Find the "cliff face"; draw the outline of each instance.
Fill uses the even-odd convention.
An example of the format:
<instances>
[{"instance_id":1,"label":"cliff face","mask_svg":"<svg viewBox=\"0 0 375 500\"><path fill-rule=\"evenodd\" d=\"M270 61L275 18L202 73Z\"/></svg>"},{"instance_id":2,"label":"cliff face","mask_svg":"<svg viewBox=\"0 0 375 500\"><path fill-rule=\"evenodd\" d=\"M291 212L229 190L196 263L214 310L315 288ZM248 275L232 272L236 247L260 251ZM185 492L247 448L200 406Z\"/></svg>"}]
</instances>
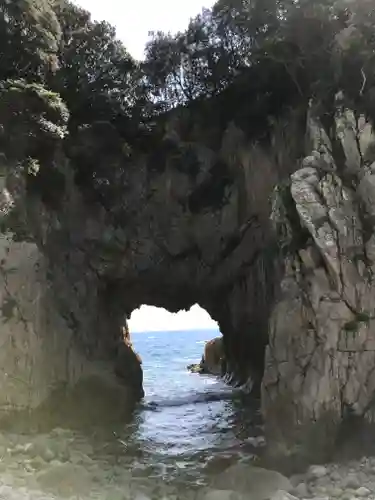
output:
<instances>
[{"instance_id":1,"label":"cliff face","mask_svg":"<svg viewBox=\"0 0 375 500\"><path fill-rule=\"evenodd\" d=\"M46 280L53 302L49 307L64 324L72 346L94 364L115 364L118 354L122 326L133 309L144 303L165 307L171 311L189 308L197 302L217 320L224 335L228 374L234 383L256 382L258 387L262 377L269 316L277 282L278 262L270 248L274 248L274 235L270 222L270 194L282 175L277 166L277 156L282 157L287 150L282 136L275 135L273 151L251 144L232 123L222 135L219 148L213 149L206 145L192 142L192 137L176 138L173 151L168 137L163 138L166 151L162 165L152 153L128 162L119 183L120 196L116 197L110 210L88 200L73 180L73 160L68 160L62 150L63 138L55 138L49 151L48 164L51 171L63 178L64 189L51 198L31 188L34 177L25 184L11 160L6 162L6 185L16 207L16 223L8 224L18 239L34 242L43 256ZM110 150L103 141L103 134L93 127L85 134L93 148L93 157L104 164L107 158L99 155L94 147ZM6 134L21 145L28 151L35 136L25 136L24 130L11 122ZM122 381L131 388L141 383L123 369L114 370L122 373Z\"/></svg>"},{"instance_id":2,"label":"cliff face","mask_svg":"<svg viewBox=\"0 0 375 500\"><path fill-rule=\"evenodd\" d=\"M216 149L177 135L166 137L163 144L169 142L161 164L153 152L125 162L111 209L89 201L73 179L73 158L68 159L61 148L63 138L55 140L48 161L64 181L64 188L53 200L25 187L8 161L6 171L7 200L13 198L19 223L9 227L23 243L12 242L11 256L21 255L15 265L18 276L26 277L23 261L36 279L28 280L31 297L14 290L9 300L7 275L3 274L2 316L5 324L9 301L22 313L3 330L4 341L9 340L9 369L32 381L25 391L9 388L9 403L36 404L48 393L44 377L57 382L74 382L86 373L120 373L124 390L133 392L132 398L142 396L141 372L131 350L121 345L121 329L132 310L144 303L165 307L171 311L187 308L197 302L218 321L224 337L228 376L234 382L259 384L263 376L262 401L268 435L278 440L296 443L300 436L299 429L317 429L310 423L321 420L336 426L347 410L361 415L367 412L375 389L372 370L375 361L372 295L374 248L373 212L374 182L371 127L364 122L361 134L353 114L339 112L331 142L319 122L309 115L307 140L298 114L276 125L267 147L252 144L232 123L223 134ZM100 146L103 136L91 128L90 144ZM306 150L301 169L297 152L306 141ZM14 142L19 132L25 142L24 130L9 128ZM94 148L92 156L102 162L114 160L109 156L100 157ZM326 439L329 426L319 425L318 433ZM29 236L17 234L21 219ZM17 328L21 328L16 344L11 343ZM22 320L28 309L30 319ZM22 344L29 353L24 357Z\"/></svg>"},{"instance_id":3,"label":"cliff face","mask_svg":"<svg viewBox=\"0 0 375 500\"><path fill-rule=\"evenodd\" d=\"M374 263L375 253L374 241L375 161L374 149L375 141L371 125L351 111L338 108L335 119L335 133L330 141L320 125L310 118L309 125L312 153L303 160L301 169L292 174L290 182L274 205L273 219L280 236L279 242L285 243L285 272L281 284L281 292L270 318L269 339L266 355L266 366L262 389L262 402L269 434L290 446L290 451L298 451L303 443L305 451L324 454L337 437L337 425L343 418L356 415L372 418L375 383Z\"/></svg>"}]
</instances>

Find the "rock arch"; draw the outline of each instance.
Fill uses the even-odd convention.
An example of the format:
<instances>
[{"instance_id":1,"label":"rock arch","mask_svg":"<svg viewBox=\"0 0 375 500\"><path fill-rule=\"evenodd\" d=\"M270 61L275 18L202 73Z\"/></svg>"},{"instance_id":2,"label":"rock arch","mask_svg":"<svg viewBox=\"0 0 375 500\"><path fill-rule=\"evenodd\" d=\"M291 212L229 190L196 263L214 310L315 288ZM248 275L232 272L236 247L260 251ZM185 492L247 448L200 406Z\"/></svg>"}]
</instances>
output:
<instances>
[{"instance_id":1,"label":"rock arch","mask_svg":"<svg viewBox=\"0 0 375 500\"><path fill-rule=\"evenodd\" d=\"M287 139L275 129L269 148L236 141L231 151L230 128L223 134L222 147L214 151L203 144L194 144L196 171L193 176L182 164L166 163L153 169L148 157L129 163L122 173L121 196L115 198L111 209L89 202L73 180L71 165L58 144L50 161L65 179L65 189L53 206L42 197L26 189L11 167L5 172L4 211L13 196L19 219L25 219L33 242L8 240L11 249L5 252L2 277L2 320L5 325L8 313L24 331L14 339L14 327L9 327L5 336L13 357L7 355L8 368L0 376L7 381L7 403L37 404L24 396L32 393L39 380L73 382L90 371L112 374L125 315L145 302L174 311L189 308L197 301L219 324L224 337L229 372L237 382L253 380L258 387L263 376L262 403L269 435L290 443L330 441L347 408L362 416L369 412L374 392L373 368L375 361L372 295L373 229L373 161L361 150L353 113L345 117L344 133L338 136L346 163L332 157L330 140L317 120L310 116L307 156L300 166L292 152L301 149L300 121L289 117ZM27 298L21 307L26 284L12 288L10 275L26 275L21 264L7 267L18 251L32 272L36 288L29 292L36 299L28 318L24 315L31 301ZM9 373L15 381L21 375L28 380L22 397L12 392ZM321 441L313 434L299 430L317 428ZM328 315L326 303L334 309L334 318ZM52 387L34 393L43 396ZM132 393L135 383L124 384ZM289 145L292 136L296 142L295 149ZM353 182L360 196L354 195Z\"/></svg>"}]
</instances>

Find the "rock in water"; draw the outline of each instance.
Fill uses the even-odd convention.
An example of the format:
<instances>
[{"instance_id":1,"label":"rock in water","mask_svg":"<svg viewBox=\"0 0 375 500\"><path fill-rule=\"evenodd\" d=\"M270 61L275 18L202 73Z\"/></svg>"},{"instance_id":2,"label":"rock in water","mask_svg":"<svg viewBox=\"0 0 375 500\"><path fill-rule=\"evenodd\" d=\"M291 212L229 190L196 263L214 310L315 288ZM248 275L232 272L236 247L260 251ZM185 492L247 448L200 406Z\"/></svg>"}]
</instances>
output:
<instances>
[{"instance_id":1,"label":"rock in water","mask_svg":"<svg viewBox=\"0 0 375 500\"><path fill-rule=\"evenodd\" d=\"M224 375L223 365L225 358L224 350L223 337L217 337L205 343L204 354L202 360L200 364L202 373L206 373L218 376Z\"/></svg>"},{"instance_id":2,"label":"rock in water","mask_svg":"<svg viewBox=\"0 0 375 500\"><path fill-rule=\"evenodd\" d=\"M230 467L212 480L212 487L222 490L229 490L246 495L253 500L267 500L279 490L288 492L292 490L292 484L287 478L278 472L261 468L250 466L246 464L237 464Z\"/></svg>"},{"instance_id":3,"label":"rock in water","mask_svg":"<svg viewBox=\"0 0 375 500\"><path fill-rule=\"evenodd\" d=\"M202 373L202 369L201 364L197 363L198 364L191 364L187 366L188 371L190 371L192 373Z\"/></svg>"}]
</instances>

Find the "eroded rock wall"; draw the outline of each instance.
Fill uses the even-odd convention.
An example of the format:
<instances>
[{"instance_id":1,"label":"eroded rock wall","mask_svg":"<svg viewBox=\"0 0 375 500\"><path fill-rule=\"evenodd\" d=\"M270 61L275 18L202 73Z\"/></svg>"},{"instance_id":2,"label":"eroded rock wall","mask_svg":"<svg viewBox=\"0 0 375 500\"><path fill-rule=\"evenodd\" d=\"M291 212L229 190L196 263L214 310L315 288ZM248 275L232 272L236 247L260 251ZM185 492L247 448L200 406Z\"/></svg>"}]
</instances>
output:
<instances>
[{"instance_id":1,"label":"eroded rock wall","mask_svg":"<svg viewBox=\"0 0 375 500\"><path fill-rule=\"evenodd\" d=\"M124 172L123 195L109 212L102 206L88 203L73 183L69 184L59 210L53 210L34 200L28 206L28 215L40 248L48 260L51 279L56 295L56 305L74 330L86 353L95 357L106 353L110 357L123 316L144 303L164 307L171 311L188 308L197 302L217 320L224 335L228 373L234 381L245 382L251 377L260 381L267 335L267 320L273 298L276 272L274 255L268 251L273 235L269 219L270 208L269 197L279 176L272 152L248 143L235 127L229 127L223 137L221 150L215 152L203 145L194 145L193 151L198 172L196 176L167 163L161 171L153 171L148 163L149 158L128 164ZM183 151L187 143L182 141L179 147ZM242 141L234 140L237 133ZM94 136L96 143L101 139Z\"/></svg>"},{"instance_id":2,"label":"eroded rock wall","mask_svg":"<svg viewBox=\"0 0 375 500\"><path fill-rule=\"evenodd\" d=\"M75 383L87 369L87 362L73 347L72 334L62 318L56 312L51 295L51 290L45 277L46 269L44 258L34 243L14 243L10 236L1 235L0 240L1 319L0 328L1 347L0 352L0 409L35 407L62 383Z\"/></svg>"},{"instance_id":3,"label":"eroded rock wall","mask_svg":"<svg viewBox=\"0 0 375 500\"><path fill-rule=\"evenodd\" d=\"M189 136L171 138L164 138L156 151L131 157L109 148L106 137L114 138L110 124L93 124L85 129L75 150L65 148L64 133L54 136L46 157L40 159L41 169L27 178L26 187L14 173L26 153L14 155L14 147L8 151L3 140L6 156L14 159L7 165L7 185L28 231L28 241L34 241L45 259L47 284L51 291L51 307L66 325L67 332L84 358L96 363L112 363L124 383L139 394L140 370L126 370L126 363L116 364L121 357L121 329L125 316L145 302L177 312L198 302L219 323L224 339L227 379L235 383L255 382L259 385L263 371L268 331L268 321L279 279L280 260L273 252L275 239L270 219L270 196L275 185L293 170L295 153L303 136L298 130L299 120L292 116L275 128L272 139L264 144L253 144L233 123L218 134L216 149ZM97 201L77 184L76 172L82 161L98 162L97 171L104 167L118 174L110 207ZM6 127L7 135L15 140L20 133L20 143L27 152L36 150L33 136L24 133L16 120ZM291 131L296 144L292 145L286 130Z\"/></svg>"},{"instance_id":4,"label":"eroded rock wall","mask_svg":"<svg viewBox=\"0 0 375 500\"><path fill-rule=\"evenodd\" d=\"M309 121L311 152L303 161L300 169L293 173L288 184L276 195L273 215L280 245L285 244L283 248L285 271L278 300L270 318L269 339L266 355L266 366L262 389L262 404L269 436L273 443L279 442L283 452L323 455L328 452L336 439L339 425L346 416L371 414L375 393L375 355L374 220L373 216L375 197L374 170L374 137L371 126L363 116L358 117L350 110L343 110L338 107L335 122L336 135L330 141L319 122L311 115Z\"/></svg>"},{"instance_id":5,"label":"eroded rock wall","mask_svg":"<svg viewBox=\"0 0 375 500\"><path fill-rule=\"evenodd\" d=\"M116 316L104 302L99 303L97 288L89 288L98 284L77 255L82 255L81 249L74 246L55 248L54 259L41 251L49 230L59 224L55 214L48 212L38 199L27 200L21 182L17 182L18 190L11 193L7 187L13 180L2 176L0 206L2 228L8 227L0 236L0 386L0 410L28 409L36 407L56 391L71 387L84 380L100 380L107 387L117 391L124 401L129 394L129 386L138 388L137 399L143 395L139 387L142 383L141 373L137 372L137 379L126 385L117 383L114 371L121 347L121 325L126 320L123 313ZM128 353L121 350L121 363L129 364L129 359L136 356L132 351ZM15 233L9 229L9 216L14 208L17 216L11 220ZM22 231L25 220L31 223L27 232ZM65 258L72 254L74 266ZM29 240L34 228L34 242ZM37 217L38 225L33 226Z\"/></svg>"}]
</instances>

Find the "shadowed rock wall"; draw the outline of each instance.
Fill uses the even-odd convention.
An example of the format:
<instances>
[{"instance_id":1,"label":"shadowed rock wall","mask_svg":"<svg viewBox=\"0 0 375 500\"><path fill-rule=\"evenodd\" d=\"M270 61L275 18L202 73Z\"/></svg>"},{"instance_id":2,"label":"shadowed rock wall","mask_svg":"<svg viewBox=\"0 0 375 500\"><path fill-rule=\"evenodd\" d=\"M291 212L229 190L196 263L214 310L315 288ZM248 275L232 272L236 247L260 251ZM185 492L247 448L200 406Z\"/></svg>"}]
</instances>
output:
<instances>
[{"instance_id":1,"label":"shadowed rock wall","mask_svg":"<svg viewBox=\"0 0 375 500\"><path fill-rule=\"evenodd\" d=\"M52 380L72 382L83 372L82 362L106 373L120 373L122 386L136 399L142 396L142 372L133 352L122 344L121 332L126 317L144 302L172 310L188 309L197 301L218 322L223 335L228 379L235 383L262 384L262 402L268 436L288 446L299 442L302 435L316 443L326 442L348 411L361 415L369 411L373 395L373 343L372 274L374 226L372 132L370 125L338 107L333 136L329 139L312 107L306 126L300 127L306 110L293 113L273 127L268 141L253 143L233 123L221 134L217 149L178 135L174 124L174 135L167 131L157 150L131 157L116 152L116 161L125 165L119 172L111 208L91 199L77 184L73 168L81 157L62 150L64 138L56 138L47 163L64 180L63 187L53 199L34 190L7 163L4 200L13 199L18 222L9 229L19 240L28 240L18 233L21 220L32 242L20 247L27 262L29 248L43 259L43 295L48 295L48 307L39 298L36 303L52 317L23 334L30 346L34 334L35 347L28 349L31 363L23 368L23 376L39 385L37 372L45 363L55 365ZM92 157L103 164L114 160L106 142L110 135L94 125L83 132L94 149ZM13 139L21 132L24 144L35 139L9 124ZM33 389L36 404L49 391L45 383L43 390ZM59 370L55 359L72 361ZM7 307L7 294L3 294L3 318ZM24 274L21 257L17 272ZM22 357L21 345L16 345L17 355ZM4 330L4 339L11 337L10 330Z\"/></svg>"}]
</instances>

